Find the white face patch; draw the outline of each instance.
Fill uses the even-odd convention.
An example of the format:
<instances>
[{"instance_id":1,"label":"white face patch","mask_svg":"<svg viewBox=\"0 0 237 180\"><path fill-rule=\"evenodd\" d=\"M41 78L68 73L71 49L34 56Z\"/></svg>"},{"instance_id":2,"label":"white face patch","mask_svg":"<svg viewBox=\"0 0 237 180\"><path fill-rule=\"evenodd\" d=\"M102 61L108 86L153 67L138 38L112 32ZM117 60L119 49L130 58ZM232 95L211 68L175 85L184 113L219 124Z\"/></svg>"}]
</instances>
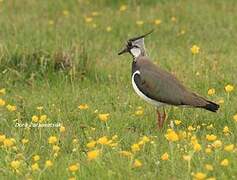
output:
<instances>
[{"instance_id":1,"label":"white face patch","mask_svg":"<svg viewBox=\"0 0 237 180\"><path fill-rule=\"evenodd\" d=\"M139 48L135 47L134 46L131 50L130 48L130 51L135 58L136 58L141 54L141 50Z\"/></svg>"}]
</instances>

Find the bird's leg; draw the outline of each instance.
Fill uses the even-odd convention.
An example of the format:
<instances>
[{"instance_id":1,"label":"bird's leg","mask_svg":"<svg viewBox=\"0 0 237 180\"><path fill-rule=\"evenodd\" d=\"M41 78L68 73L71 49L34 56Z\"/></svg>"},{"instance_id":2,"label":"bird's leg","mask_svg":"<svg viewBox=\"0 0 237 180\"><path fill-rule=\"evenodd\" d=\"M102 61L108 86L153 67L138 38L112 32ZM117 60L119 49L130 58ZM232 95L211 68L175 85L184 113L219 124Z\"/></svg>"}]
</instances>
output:
<instances>
[{"instance_id":1,"label":"bird's leg","mask_svg":"<svg viewBox=\"0 0 237 180\"><path fill-rule=\"evenodd\" d=\"M157 125L158 129L162 128L160 126L161 116L159 111L157 107L156 111L157 113Z\"/></svg>"},{"instance_id":2,"label":"bird's leg","mask_svg":"<svg viewBox=\"0 0 237 180\"><path fill-rule=\"evenodd\" d=\"M163 109L163 114L162 119L163 117L163 124L166 119L167 117L164 107Z\"/></svg>"},{"instance_id":3,"label":"bird's leg","mask_svg":"<svg viewBox=\"0 0 237 180\"><path fill-rule=\"evenodd\" d=\"M164 108L163 110L163 114L161 115L158 109L158 107L156 111L157 111L157 119L158 129L162 129L164 122L166 118L166 114Z\"/></svg>"}]
</instances>

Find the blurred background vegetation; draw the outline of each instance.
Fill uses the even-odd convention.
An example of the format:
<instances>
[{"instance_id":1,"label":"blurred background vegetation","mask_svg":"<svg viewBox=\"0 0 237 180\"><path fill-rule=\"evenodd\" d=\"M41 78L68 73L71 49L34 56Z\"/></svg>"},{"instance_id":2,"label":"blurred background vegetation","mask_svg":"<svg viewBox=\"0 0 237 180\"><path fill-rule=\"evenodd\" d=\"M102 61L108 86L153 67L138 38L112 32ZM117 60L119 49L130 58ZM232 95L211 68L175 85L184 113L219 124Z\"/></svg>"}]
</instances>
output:
<instances>
[{"instance_id":1,"label":"blurred background vegetation","mask_svg":"<svg viewBox=\"0 0 237 180\"><path fill-rule=\"evenodd\" d=\"M236 123L231 118L237 112L236 90L227 94L223 88L229 83L236 88L237 63L237 4L236 0L133 0L129 1L101 0L0 0L0 88L6 88L4 99L8 103L17 106L16 112L9 112L4 108L0 109L0 132L8 137L14 137L19 146L21 151L9 155L4 149L0 149L1 172L9 179L17 178L9 168L9 162L14 159L16 153L22 153L26 156L24 173L23 180L27 177L39 178L39 174L30 172L31 155L38 153L43 158L51 158L52 154L47 139L51 134L60 138L60 155L54 162L54 168L41 174L42 179L53 179L67 178L72 175L66 170L70 163L80 162L80 173L75 175L84 179L99 177L103 179L124 179L124 175L129 179L192 179L192 172L202 171L211 176L222 179L236 179L236 154L228 154L222 150L216 150L212 157L205 154L204 149L209 145L205 138L206 134L213 133L225 144L236 144ZM157 133L156 126L156 115L153 107L138 98L131 86L131 65L132 59L129 55L117 56L118 51L124 46L127 39L147 32L154 28L154 32L145 40L148 53L154 63L174 74L189 88L213 101L218 102L222 101L220 111L215 115L199 109L185 109L167 108L168 117L167 125L163 131ZM203 150L194 155L188 172L187 162L182 159L184 153L193 153L189 140L183 141L172 149L164 135L170 121L175 119L182 120L182 124L174 130L190 132L187 128L191 125L197 129L191 133L200 140ZM117 149L104 149L103 156L93 164L87 161L86 153L89 149L85 146L90 140L105 136L111 137L116 134L119 138ZM61 135L58 129L52 128L44 128L40 131L33 129L29 130L14 127L15 122L32 122L32 115L38 115L37 106L43 106L43 113L48 116L48 122L61 122L66 128L66 135ZM136 142L144 135L149 136L154 142L135 155L143 164L142 169L134 170L130 165L134 159L123 159L117 154L121 150L130 150L131 145ZM109 113L110 117L106 125L98 120L97 112L102 113ZM228 156L230 162L230 168L224 169L218 162ZM216 170L208 173L205 168L204 163L212 163ZM200 53L193 55L189 49L194 45L200 46ZM71 142L74 138L78 138L79 145L77 151L71 152L74 146ZM162 162L160 156L167 151L170 155L170 161ZM29 138L29 145L22 150L21 138ZM229 136L223 135L223 129L227 125L231 132ZM82 111L78 107L81 103L89 106L88 110ZM210 88L215 88L215 93L209 97L207 93ZM140 116L135 115L138 108L143 109ZM205 128L212 125L212 129Z\"/></svg>"},{"instance_id":2,"label":"blurred background vegetation","mask_svg":"<svg viewBox=\"0 0 237 180\"><path fill-rule=\"evenodd\" d=\"M126 39L133 36L155 29L155 33L147 40L148 51L152 58L172 71L176 71L176 67L182 64L183 68L189 66L192 59L188 50L192 44L201 44L203 55L201 59L206 62L205 66L212 64L214 60L226 57L231 65L234 60L233 53L236 52L236 36L237 24L235 21L237 14L235 13L237 8L234 0L224 1L204 0L196 1L186 0L180 1L174 0L166 1L162 0L158 1L107 1L103 0L95 1L84 0L54 1L31 1L27 0L17 1L10 1L1 2L0 33L0 48L1 54L0 61L1 76L5 77L12 73L19 77L13 79L22 81L29 80L36 78L51 77L55 72L55 62L57 67L66 66L62 68L71 69L73 76L80 79L86 77L97 81L100 79L104 80L108 74L115 74L120 71L127 74L129 68L118 68L129 65L124 61L129 61L127 57L122 59L116 55L118 51L123 45ZM120 7L124 4L127 6L125 11L120 11ZM160 25L153 24L157 19L161 21ZM137 25L136 21L142 21L143 25ZM232 66L228 68L236 68L236 64ZM183 30L184 34L180 36L179 35ZM110 27L111 31L107 32ZM186 52L182 51L186 48Z\"/></svg>"}]
</instances>

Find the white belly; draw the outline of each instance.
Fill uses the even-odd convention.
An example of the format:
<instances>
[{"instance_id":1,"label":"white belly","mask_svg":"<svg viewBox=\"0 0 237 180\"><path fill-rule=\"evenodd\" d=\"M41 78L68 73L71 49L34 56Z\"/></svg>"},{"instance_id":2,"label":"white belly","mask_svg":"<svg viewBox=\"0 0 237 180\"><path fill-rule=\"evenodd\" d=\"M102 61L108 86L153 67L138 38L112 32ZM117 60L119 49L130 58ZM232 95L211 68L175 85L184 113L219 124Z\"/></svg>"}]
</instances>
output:
<instances>
[{"instance_id":1,"label":"white belly","mask_svg":"<svg viewBox=\"0 0 237 180\"><path fill-rule=\"evenodd\" d=\"M149 103L156 106L157 107L163 106L164 104L154 100L150 98L145 95L140 91L135 83L134 78L134 77L136 74L140 74L140 71L137 70L132 76L132 85L136 93L143 99Z\"/></svg>"}]
</instances>

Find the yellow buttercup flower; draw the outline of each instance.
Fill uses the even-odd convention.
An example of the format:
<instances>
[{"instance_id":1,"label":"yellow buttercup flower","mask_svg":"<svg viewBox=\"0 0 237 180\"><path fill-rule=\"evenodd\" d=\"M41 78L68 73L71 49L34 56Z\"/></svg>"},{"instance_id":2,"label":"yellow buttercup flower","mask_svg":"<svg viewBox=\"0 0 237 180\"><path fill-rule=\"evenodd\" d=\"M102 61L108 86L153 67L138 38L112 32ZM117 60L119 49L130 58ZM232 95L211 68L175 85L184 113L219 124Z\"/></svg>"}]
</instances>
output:
<instances>
[{"instance_id":1,"label":"yellow buttercup flower","mask_svg":"<svg viewBox=\"0 0 237 180\"><path fill-rule=\"evenodd\" d=\"M191 156L189 155L183 155L183 159L186 161L190 161L191 160Z\"/></svg>"},{"instance_id":2,"label":"yellow buttercup flower","mask_svg":"<svg viewBox=\"0 0 237 180\"><path fill-rule=\"evenodd\" d=\"M216 180L216 178L214 177L210 177L205 180Z\"/></svg>"},{"instance_id":3,"label":"yellow buttercup flower","mask_svg":"<svg viewBox=\"0 0 237 180\"><path fill-rule=\"evenodd\" d=\"M39 155L35 155L34 157L33 155L33 160L36 161L40 160L40 156Z\"/></svg>"},{"instance_id":4,"label":"yellow buttercup flower","mask_svg":"<svg viewBox=\"0 0 237 180\"><path fill-rule=\"evenodd\" d=\"M234 86L229 84L225 86L225 91L228 93L232 92L234 90Z\"/></svg>"},{"instance_id":5,"label":"yellow buttercup flower","mask_svg":"<svg viewBox=\"0 0 237 180\"><path fill-rule=\"evenodd\" d=\"M212 165L208 164L206 164L205 167L208 171L213 171L213 169L214 169Z\"/></svg>"},{"instance_id":6,"label":"yellow buttercup flower","mask_svg":"<svg viewBox=\"0 0 237 180\"><path fill-rule=\"evenodd\" d=\"M138 110L143 110L143 107L142 106L138 106L137 109Z\"/></svg>"},{"instance_id":7,"label":"yellow buttercup flower","mask_svg":"<svg viewBox=\"0 0 237 180\"><path fill-rule=\"evenodd\" d=\"M69 177L68 180L76 180L76 177Z\"/></svg>"},{"instance_id":8,"label":"yellow buttercup flower","mask_svg":"<svg viewBox=\"0 0 237 180\"><path fill-rule=\"evenodd\" d=\"M46 160L45 163L45 167L48 168L53 166L53 162L50 160Z\"/></svg>"},{"instance_id":9,"label":"yellow buttercup flower","mask_svg":"<svg viewBox=\"0 0 237 180\"><path fill-rule=\"evenodd\" d=\"M178 134L178 138L181 140L186 138L187 137L187 133L184 131L179 131Z\"/></svg>"},{"instance_id":10,"label":"yellow buttercup flower","mask_svg":"<svg viewBox=\"0 0 237 180\"><path fill-rule=\"evenodd\" d=\"M198 143L194 144L193 147L194 151L199 152L202 148L200 144Z\"/></svg>"},{"instance_id":11,"label":"yellow buttercup flower","mask_svg":"<svg viewBox=\"0 0 237 180\"><path fill-rule=\"evenodd\" d=\"M190 50L191 50L192 54L198 54L200 50L200 47L196 46L198 45L193 45Z\"/></svg>"},{"instance_id":12,"label":"yellow buttercup flower","mask_svg":"<svg viewBox=\"0 0 237 180\"><path fill-rule=\"evenodd\" d=\"M19 169L19 168L21 164L22 163L18 160L13 160L13 162L12 160L10 164L12 168L16 170Z\"/></svg>"},{"instance_id":13,"label":"yellow buttercup flower","mask_svg":"<svg viewBox=\"0 0 237 180\"><path fill-rule=\"evenodd\" d=\"M236 113L233 117L233 119L236 123L237 121L237 115Z\"/></svg>"},{"instance_id":14,"label":"yellow buttercup flower","mask_svg":"<svg viewBox=\"0 0 237 180\"><path fill-rule=\"evenodd\" d=\"M66 129L62 124L59 129L60 132L63 133L64 133Z\"/></svg>"},{"instance_id":15,"label":"yellow buttercup flower","mask_svg":"<svg viewBox=\"0 0 237 180\"><path fill-rule=\"evenodd\" d=\"M96 144L96 140L95 142L94 140L86 144L87 148L94 148Z\"/></svg>"},{"instance_id":16,"label":"yellow buttercup flower","mask_svg":"<svg viewBox=\"0 0 237 180\"><path fill-rule=\"evenodd\" d=\"M4 135L0 135L0 142L4 142L4 141L6 138L6 136Z\"/></svg>"},{"instance_id":17,"label":"yellow buttercup flower","mask_svg":"<svg viewBox=\"0 0 237 180\"><path fill-rule=\"evenodd\" d=\"M187 32L183 29L178 33L178 36L183 35Z\"/></svg>"},{"instance_id":18,"label":"yellow buttercup flower","mask_svg":"<svg viewBox=\"0 0 237 180\"><path fill-rule=\"evenodd\" d=\"M180 120L176 120L174 121L175 125L179 125L183 122Z\"/></svg>"},{"instance_id":19,"label":"yellow buttercup flower","mask_svg":"<svg viewBox=\"0 0 237 180\"><path fill-rule=\"evenodd\" d=\"M206 154L211 154L212 150L211 148L206 148L205 151Z\"/></svg>"},{"instance_id":20,"label":"yellow buttercup flower","mask_svg":"<svg viewBox=\"0 0 237 180\"><path fill-rule=\"evenodd\" d=\"M69 16L69 11L67 10L63 10L63 15L65 16Z\"/></svg>"},{"instance_id":21,"label":"yellow buttercup flower","mask_svg":"<svg viewBox=\"0 0 237 180\"><path fill-rule=\"evenodd\" d=\"M188 131L194 131L196 129L191 125L189 126L188 127Z\"/></svg>"},{"instance_id":22,"label":"yellow buttercup flower","mask_svg":"<svg viewBox=\"0 0 237 180\"><path fill-rule=\"evenodd\" d=\"M133 155L131 152L127 151L120 151L119 154L123 156L130 157Z\"/></svg>"},{"instance_id":23,"label":"yellow buttercup flower","mask_svg":"<svg viewBox=\"0 0 237 180\"><path fill-rule=\"evenodd\" d=\"M228 152L232 152L234 149L234 145L232 144L228 145L227 144L224 148L224 150Z\"/></svg>"},{"instance_id":24,"label":"yellow buttercup flower","mask_svg":"<svg viewBox=\"0 0 237 180\"><path fill-rule=\"evenodd\" d=\"M136 23L138 26L142 26L144 23L145 22L141 20L137 20L139 21L136 21Z\"/></svg>"},{"instance_id":25,"label":"yellow buttercup flower","mask_svg":"<svg viewBox=\"0 0 237 180\"><path fill-rule=\"evenodd\" d=\"M206 135L206 140L211 141L215 141L217 138L218 137L212 134L211 135L207 134L209 135Z\"/></svg>"},{"instance_id":26,"label":"yellow buttercup flower","mask_svg":"<svg viewBox=\"0 0 237 180\"><path fill-rule=\"evenodd\" d=\"M225 159L221 161L220 165L223 166L228 166L229 164L229 163L228 159Z\"/></svg>"},{"instance_id":27,"label":"yellow buttercup flower","mask_svg":"<svg viewBox=\"0 0 237 180\"><path fill-rule=\"evenodd\" d=\"M100 138L97 140L97 144L98 143L102 145L106 145L110 143L111 141L110 142L106 136L104 136Z\"/></svg>"},{"instance_id":28,"label":"yellow buttercup flower","mask_svg":"<svg viewBox=\"0 0 237 180\"><path fill-rule=\"evenodd\" d=\"M38 163L35 163L31 165L32 172L33 171L39 171L40 169Z\"/></svg>"},{"instance_id":29,"label":"yellow buttercup flower","mask_svg":"<svg viewBox=\"0 0 237 180\"><path fill-rule=\"evenodd\" d=\"M218 100L218 104L223 104L225 102L223 98L221 98Z\"/></svg>"},{"instance_id":30,"label":"yellow buttercup flower","mask_svg":"<svg viewBox=\"0 0 237 180\"><path fill-rule=\"evenodd\" d=\"M184 35L186 32L186 30L182 29L179 34L180 35Z\"/></svg>"},{"instance_id":31,"label":"yellow buttercup flower","mask_svg":"<svg viewBox=\"0 0 237 180\"><path fill-rule=\"evenodd\" d=\"M114 135L113 137L112 135L112 140L116 140L118 137L118 135Z\"/></svg>"},{"instance_id":32,"label":"yellow buttercup flower","mask_svg":"<svg viewBox=\"0 0 237 180\"><path fill-rule=\"evenodd\" d=\"M55 136L50 136L48 139L48 143L51 144L55 144L57 141L57 137Z\"/></svg>"},{"instance_id":33,"label":"yellow buttercup flower","mask_svg":"<svg viewBox=\"0 0 237 180\"><path fill-rule=\"evenodd\" d=\"M50 25L54 25L54 21L53 20L49 20L48 23Z\"/></svg>"},{"instance_id":34,"label":"yellow buttercup flower","mask_svg":"<svg viewBox=\"0 0 237 180\"><path fill-rule=\"evenodd\" d=\"M106 31L109 32L113 31L112 30L112 28L113 27L110 26L106 27Z\"/></svg>"},{"instance_id":35,"label":"yellow buttercup flower","mask_svg":"<svg viewBox=\"0 0 237 180\"><path fill-rule=\"evenodd\" d=\"M227 134L231 132L230 131L228 127L229 126L225 126L223 129L223 133Z\"/></svg>"},{"instance_id":36,"label":"yellow buttercup flower","mask_svg":"<svg viewBox=\"0 0 237 180\"><path fill-rule=\"evenodd\" d=\"M56 145L53 145L52 150L57 153L60 149L60 147Z\"/></svg>"},{"instance_id":37,"label":"yellow buttercup flower","mask_svg":"<svg viewBox=\"0 0 237 180\"><path fill-rule=\"evenodd\" d=\"M47 115L41 115L39 118L39 122L43 122L47 120Z\"/></svg>"},{"instance_id":38,"label":"yellow buttercup flower","mask_svg":"<svg viewBox=\"0 0 237 180\"><path fill-rule=\"evenodd\" d=\"M215 94L215 89L214 88L210 88L208 91L208 95L212 96L213 95Z\"/></svg>"},{"instance_id":39,"label":"yellow buttercup flower","mask_svg":"<svg viewBox=\"0 0 237 180\"><path fill-rule=\"evenodd\" d=\"M146 143L142 140L140 140L137 144L140 146L144 145Z\"/></svg>"},{"instance_id":40,"label":"yellow buttercup flower","mask_svg":"<svg viewBox=\"0 0 237 180\"><path fill-rule=\"evenodd\" d=\"M77 144L78 143L78 139L74 138L72 142L73 144Z\"/></svg>"},{"instance_id":41,"label":"yellow buttercup flower","mask_svg":"<svg viewBox=\"0 0 237 180\"><path fill-rule=\"evenodd\" d=\"M98 114L98 116L99 120L103 122L107 122L109 118L109 113L106 113L102 114Z\"/></svg>"},{"instance_id":42,"label":"yellow buttercup flower","mask_svg":"<svg viewBox=\"0 0 237 180\"><path fill-rule=\"evenodd\" d=\"M58 157L58 153L57 152L53 154L54 159L55 158Z\"/></svg>"},{"instance_id":43,"label":"yellow buttercup flower","mask_svg":"<svg viewBox=\"0 0 237 180\"><path fill-rule=\"evenodd\" d=\"M4 138L3 145L6 147L12 147L14 144L14 140L11 138L6 138L5 140Z\"/></svg>"},{"instance_id":44,"label":"yellow buttercup flower","mask_svg":"<svg viewBox=\"0 0 237 180\"><path fill-rule=\"evenodd\" d=\"M210 130L214 128L213 125L214 124L211 124L207 126L207 129Z\"/></svg>"},{"instance_id":45,"label":"yellow buttercup flower","mask_svg":"<svg viewBox=\"0 0 237 180\"><path fill-rule=\"evenodd\" d=\"M167 152L165 152L161 157L162 160L165 161L169 159L169 156Z\"/></svg>"},{"instance_id":46,"label":"yellow buttercup flower","mask_svg":"<svg viewBox=\"0 0 237 180\"><path fill-rule=\"evenodd\" d=\"M3 99L0 98L0 106L4 106L6 103Z\"/></svg>"},{"instance_id":47,"label":"yellow buttercup flower","mask_svg":"<svg viewBox=\"0 0 237 180\"><path fill-rule=\"evenodd\" d=\"M100 152L99 150L95 150L87 152L87 156L88 160L93 160L97 158L99 156Z\"/></svg>"},{"instance_id":48,"label":"yellow buttercup flower","mask_svg":"<svg viewBox=\"0 0 237 180\"><path fill-rule=\"evenodd\" d=\"M44 110L43 109L43 106L38 106L36 109L40 111Z\"/></svg>"},{"instance_id":49,"label":"yellow buttercup flower","mask_svg":"<svg viewBox=\"0 0 237 180\"><path fill-rule=\"evenodd\" d=\"M100 13L96 11L95 11L91 13L92 17L93 15L94 17L99 15Z\"/></svg>"},{"instance_id":50,"label":"yellow buttercup flower","mask_svg":"<svg viewBox=\"0 0 237 180\"><path fill-rule=\"evenodd\" d=\"M12 112L17 110L17 107L13 105L8 104L6 107L8 110L8 111Z\"/></svg>"},{"instance_id":51,"label":"yellow buttercup flower","mask_svg":"<svg viewBox=\"0 0 237 180\"><path fill-rule=\"evenodd\" d=\"M140 147L139 144L133 144L131 147L132 152L136 152L140 151Z\"/></svg>"},{"instance_id":52,"label":"yellow buttercup flower","mask_svg":"<svg viewBox=\"0 0 237 180\"><path fill-rule=\"evenodd\" d=\"M142 141L146 143L150 141L150 138L146 136L143 136L142 139Z\"/></svg>"},{"instance_id":53,"label":"yellow buttercup flower","mask_svg":"<svg viewBox=\"0 0 237 180\"><path fill-rule=\"evenodd\" d=\"M75 172L79 170L79 164L77 163L75 164L73 164L68 167L68 170L71 172Z\"/></svg>"},{"instance_id":54,"label":"yellow buttercup flower","mask_svg":"<svg viewBox=\"0 0 237 180\"><path fill-rule=\"evenodd\" d=\"M97 129L93 127L89 128L93 131L95 131Z\"/></svg>"},{"instance_id":55,"label":"yellow buttercup flower","mask_svg":"<svg viewBox=\"0 0 237 180\"><path fill-rule=\"evenodd\" d=\"M195 135L191 137L191 142L193 145L198 143L197 137Z\"/></svg>"},{"instance_id":56,"label":"yellow buttercup flower","mask_svg":"<svg viewBox=\"0 0 237 180\"><path fill-rule=\"evenodd\" d=\"M36 122L40 121L39 120L38 116L34 115L33 115L31 119L32 119L32 121L36 123Z\"/></svg>"},{"instance_id":57,"label":"yellow buttercup flower","mask_svg":"<svg viewBox=\"0 0 237 180\"><path fill-rule=\"evenodd\" d=\"M222 142L219 140L217 140L213 142L212 145L214 148L220 148L222 146Z\"/></svg>"},{"instance_id":58,"label":"yellow buttercup flower","mask_svg":"<svg viewBox=\"0 0 237 180\"><path fill-rule=\"evenodd\" d=\"M24 138L21 140L22 144L26 144L30 141L29 140Z\"/></svg>"},{"instance_id":59,"label":"yellow buttercup flower","mask_svg":"<svg viewBox=\"0 0 237 180\"><path fill-rule=\"evenodd\" d=\"M135 111L135 115L140 116L144 114L144 110L140 109L142 110L139 110Z\"/></svg>"},{"instance_id":60,"label":"yellow buttercup flower","mask_svg":"<svg viewBox=\"0 0 237 180\"><path fill-rule=\"evenodd\" d=\"M196 180L202 180L206 178L206 174L205 174L201 172L198 172L193 175Z\"/></svg>"},{"instance_id":61,"label":"yellow buttercup flower","mask_svg":"<svg viewBox=\"0 0 237 180\"><path fill-rule=\"evenodd\" d=\"M6 90L7 89L3 88L1 89L0 90L0 95L5 95L6 94Z\"/></svg>"},{"instance_id":62,"label":"yellow buttercup flower","mask_svg":"<svg viewBox=\"0 0 237 180\"><path fill-rule=\"evenodd\" d=\"M86 104L81 104L77 107L81 110L85 110L89 108L90 107Z\"/></svg>"},{"instance_id":63,"label":"yellow buttercup flower","mask_svg":"<svg viewBox=\"0 0 237 180\"><path fill-rule=\"evenodd\" d=\"M160 19L156 19L154 22L155 25L160 25L162 21Z\"/></svg>"},{"instance_id":64,"label":"yellow buttercup flower","mask_svg":"<svg viewBox=\"0 0 237 180\"><path fill-rule=\"evenodd\" d=\"M177 20L175 16L172 16L171 19L172 22L176 22Z\"/></svg>"},{"instance_id":65,"label":"yellow buttercup flower","mask_svg":"<svg viewBox=\"0 0 237 180\"><path fill-rule=\"evenodd\" d=\"M166 134L165 135L165 136L168 141L172 141L172 142L180 140L179 139L179 138L177 134L174 130L170 129L168 129Z\"/></svg>"},{"instance_id":66,"label":"yellow buttercup flower","mask_svg":"<svg viewBox=\"0 0 237 180\"><path fill-rule=\"evenodd\" d=\"M118 145L118 143L112 143L108 145L111 147L117 147Z\"/></svg>"},{"instance_id":67,"label":"yellow buttercup flower","mask_svg":"<svg viewBox=\"0 0 237 180\"><path fill-rule=\"evenodd\" d=\"M92 22L93 20L93 18L91 17L85 17L85 22L88 23Z\"/></svg>"},{"instance_id":68,"label":"yellow buttercup flower","mask_svg":"<svg viewBox=\"0 0 237 180\"><path fill-rule=\"evenodd\" d=\"M119 9L119 11L122 11L120 12L125 11L127 10L127 6L125 5L121 5Z\"/></svg>"},{"instance_id":69,"label":"yellow buttercup flower","mask_svg":"<svg viewBox=\"0 0 237 180\"><path fill-rule=\"evenodd\" d=\"M136 159L135 158L133 165L134 168L138 168L142 166L142 164L140 160Z\"/></svg>"}]
</instances>

